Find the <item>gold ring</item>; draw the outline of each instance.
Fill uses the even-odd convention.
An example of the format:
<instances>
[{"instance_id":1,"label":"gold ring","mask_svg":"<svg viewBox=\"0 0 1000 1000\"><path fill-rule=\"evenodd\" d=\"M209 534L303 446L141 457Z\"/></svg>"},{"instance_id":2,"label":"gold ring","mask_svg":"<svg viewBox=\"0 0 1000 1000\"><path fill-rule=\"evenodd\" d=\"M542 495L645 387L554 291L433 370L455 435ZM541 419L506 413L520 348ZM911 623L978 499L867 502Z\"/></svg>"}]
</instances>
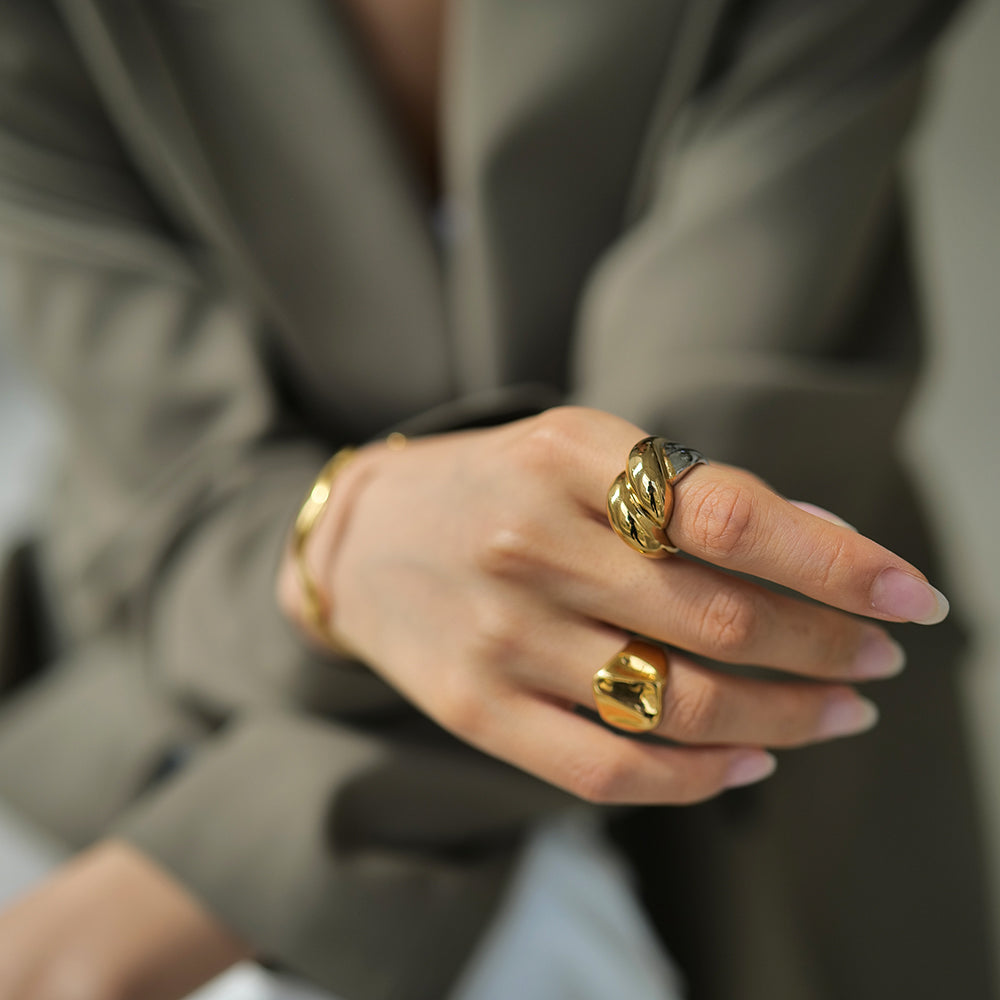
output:
<instances>
[{"instance_id":1,"label":"gold ring","mask_svg":"<svg viewBox=\"0 0 1000 1000\"><path fill-rule=\"evenodd\" d=\"M593 691L598 713L603 721L609 725L628 732L645 732L658 727L662 717L663 690L668 678L668 660L663 650L648 643L632 640L593 676Z\"/></svg>"},{"instance_id":2,"label":"gold ring","mask_svg":"<svg viewBox=\"0 0 1000 1000\"><path fill-rule=\"evenodd\" d=\"M669 539L666 528L673 510L673 484L698 464L708 464L701 453L659 437L647 437L638 442L631 450L625 470L612 483L607 494L607 513L612 528L629 546L647 556L661 557L678 551Z\"/></svg>"}]
</instances>

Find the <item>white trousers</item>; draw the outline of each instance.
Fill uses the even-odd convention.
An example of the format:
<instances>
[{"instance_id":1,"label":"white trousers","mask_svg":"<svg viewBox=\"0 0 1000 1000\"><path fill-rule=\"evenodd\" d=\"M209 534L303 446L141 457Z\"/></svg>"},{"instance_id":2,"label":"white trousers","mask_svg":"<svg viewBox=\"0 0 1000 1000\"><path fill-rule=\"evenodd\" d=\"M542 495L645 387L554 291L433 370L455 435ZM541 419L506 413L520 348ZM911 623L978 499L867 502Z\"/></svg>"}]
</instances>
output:
<instances>
[{"instance_id":1,"label":"white trousers","mask_svg":"<svg viewBox=\"0 0 1000 1000\"><path fill-rule=\"evenodd\" d=\"M448 1000L654 1000L679 1000L683 996L678 973L653 934L632 891L628 870L604 837L591 813L579 812L540 827L530 839L501 910ZM0 905L46 876L62 859L59 851L0 804ZM253 963L242 963L194 993L188 1000L338 1000L331 995L286 976L274 976Z\"/></svg>"}]
</instances>

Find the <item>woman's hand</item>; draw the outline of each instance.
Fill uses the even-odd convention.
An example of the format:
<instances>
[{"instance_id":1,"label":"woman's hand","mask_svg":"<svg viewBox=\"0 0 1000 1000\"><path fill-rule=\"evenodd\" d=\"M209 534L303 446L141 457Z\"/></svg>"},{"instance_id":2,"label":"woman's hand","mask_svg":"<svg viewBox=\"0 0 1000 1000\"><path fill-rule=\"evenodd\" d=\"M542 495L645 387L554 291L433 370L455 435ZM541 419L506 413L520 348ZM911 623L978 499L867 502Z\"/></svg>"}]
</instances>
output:
<instances>
[{"instance_id":1,"label":"woman's hand","mask_svg":"<svg viewBox=\"0 0 1000 1000\"><path fill-rule=\"evenodd\" d=\"M127 843L107 840L67 863L36 888L0 912L0 997L12 1000L51 1000L70 997L84 1000L178 1000L237 961L250 956L247 949L175 881Z\"/></svg>"},{"instance_id":2,"label":"woman's hand","mask_svg":"<svg viewBox=\"0 0 1000 1000\"><path fill-rule=\"evenodd\" d=\"M675 545L696 558L644 559L611 532L605 511L606 492L643 430L603 412L566 407L499 428L421 439L399 452L369 445L338 485L307 549L307 561L332 600L331 625L365 661L426 714L474 746L591 801L630 803L685 803L767 776L775 763L763 748L796 746L863 731L874 724L877 712L849 685L900 671L903 653L881 627L832 609L883 620L933 622L943 617L948 605L913 566L849 528L789 503L747 472L719 465L698 466L677 483L669 533ZM659 733L682 746L627 739L576 713L576 706L592 707L592 675L623 646L633 632L716 661L759 665L788 673L788 682L737 677L700 665L681 653L672 653ZM286 561L279 583L279 598L288 615L302 622L294 568ZM817 606L763 588L726 570L772 581L830 607ZM823 683L791 683L796 675Z\"/></svg>"}]
</instances>

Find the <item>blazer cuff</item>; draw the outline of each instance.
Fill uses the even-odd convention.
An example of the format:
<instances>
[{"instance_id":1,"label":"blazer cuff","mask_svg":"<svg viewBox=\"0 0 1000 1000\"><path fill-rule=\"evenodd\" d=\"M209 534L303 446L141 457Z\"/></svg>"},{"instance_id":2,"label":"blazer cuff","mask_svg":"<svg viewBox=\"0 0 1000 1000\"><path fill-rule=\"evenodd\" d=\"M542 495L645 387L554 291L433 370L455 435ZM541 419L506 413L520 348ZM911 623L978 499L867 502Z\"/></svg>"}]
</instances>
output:
<instances>
[{"instance_id":1,"label":"blazer cuff","mask_svg":"<svg viewBox=\"0 0 1000 1000\"><path fill-rule=\"evenodd\" d=\"M132 843L186 886L266 960L275 961L339 994L361 1000L441 998L471 950L496 906L524 826L566 801L565 796L525 775L453 742L449 736L428 740L429 726L418 719L409 733L390 739L291 715L268 713L244 717L200 750L187 767L140 799L110 831Z\"/></svg>"},{"instance_id":2,"label":"blazer cuff","mask_svg":"<svg viewBox=\"0 0 1000 1000\"><path fill-rule=\"evenodd\" d=\"M303 708L348 718L404 709L402 698L374 674L354 663L316 649L281 613L274 594L277 572L295 514L328 454L317 446L282 444L255 456L226 500L205 515L157 571L150 590L146 616L147 653L154 673L176 695L220 719L239 712L267 707Z\"/></svg>"}]
</instances>

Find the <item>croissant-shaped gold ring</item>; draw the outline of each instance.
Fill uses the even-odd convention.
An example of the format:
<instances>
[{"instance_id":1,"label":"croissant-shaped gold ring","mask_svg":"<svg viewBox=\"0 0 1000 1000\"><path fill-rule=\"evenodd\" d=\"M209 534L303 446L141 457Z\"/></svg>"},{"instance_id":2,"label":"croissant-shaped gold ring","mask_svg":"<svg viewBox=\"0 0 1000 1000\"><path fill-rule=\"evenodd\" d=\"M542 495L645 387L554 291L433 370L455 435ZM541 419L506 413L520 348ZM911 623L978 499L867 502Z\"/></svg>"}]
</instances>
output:
<instances>
[{"instance_id":1,"label":"croissant-shaped gold ring","mask_svg":"<svg viewBox=\"0 0 1000 1000\"><path fill-rule=\"evenodd\" d=\"M667 527L673 508L673 484L698 464L707 464L701 453L660 437L647 437L638 442L630 452L625 470L612 483L607 496L607 513L612 528L629 545L646 556L661 557L678 551L667 536Z\"/></svg>"}]
</instances>

